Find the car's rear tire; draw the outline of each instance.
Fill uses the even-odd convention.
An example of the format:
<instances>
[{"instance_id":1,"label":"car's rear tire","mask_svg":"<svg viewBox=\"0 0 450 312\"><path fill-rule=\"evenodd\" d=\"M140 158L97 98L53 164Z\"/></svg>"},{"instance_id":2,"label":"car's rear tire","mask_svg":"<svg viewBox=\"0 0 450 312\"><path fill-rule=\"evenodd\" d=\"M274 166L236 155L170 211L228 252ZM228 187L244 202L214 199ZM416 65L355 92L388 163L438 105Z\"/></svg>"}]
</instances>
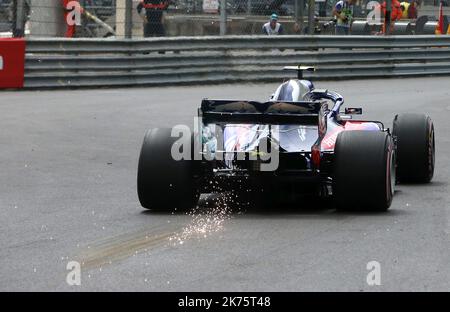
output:
<instances>
[{"instance_id":1,"label":"car's rear tire","mask_svg":"<svg viewBox=\"0 0 450 312\"><path fill-rule=\"evenodd\" d=\"M199 195L195 187L194 174L194 160L174 160L171 154L172 146L178 139L171 137L171 129L157 128L148 131L145 137L141 151L139 162L137 180L137 189L140 202L143 207L148 209L165 210L185 210L191 208L197 204Z\"/></svg>"},{"instance_id":2,"label":"car's rear tire","mask_svg":"<svg viewBox=\"0 0 450 312\"><path fill-rule=\"evenodd\" d=\"M431 118L423 114L400 114L395 117L393 124L393 136L396 140L397 152L397 178L399 182L408 183L427 183L431 181L434 175L435 159L435 147L434 126Z\"/></svg>"},{"instance_id":3,"label":"car's rear tire","mask_svg":"<svg viewBox=\"0 0 450 312\"><path fill-rule=\"evenodd\" d=\"M336 141L333 180L333 194L337 208L341 210L352 210L385 211L390 207L394 193L395 181L395 152L392 138L388 133L379 131L345 131L340 133Z\"/></svg>"}]
</instances>

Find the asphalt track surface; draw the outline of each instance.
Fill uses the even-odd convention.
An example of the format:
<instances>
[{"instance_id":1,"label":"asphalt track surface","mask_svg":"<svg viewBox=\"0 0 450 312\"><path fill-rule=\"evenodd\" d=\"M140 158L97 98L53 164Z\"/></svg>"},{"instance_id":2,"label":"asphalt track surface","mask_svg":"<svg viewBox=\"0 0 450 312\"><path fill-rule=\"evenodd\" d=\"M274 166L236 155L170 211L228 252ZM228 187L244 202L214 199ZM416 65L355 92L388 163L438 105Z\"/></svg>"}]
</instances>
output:
<instances>
[{"instance_id":1,"label":"asphalt track surface","mask_svg":"<svg viewBox=\"0 0 450 312\"><path fill-rule=\"evenodd\" d=\"M449 193L450 159L450 78L423 78L418 79L404 79L321 82L316 87L334 89L346 97L347 106L363 106L366 118L381 120L390 126L395 113L406 112L425 112L431 116L435 124L437 151L435 179L428 185L399 185L391 210L386 213L338 213L329 207L318 207L312 203L299 207L279 206L264 210L254 209L230 213L221 203L209 198L203 199L202 210L188 214L145 211L140 207L136 193L136 172L139 153L144 133L148 128L181 124L191 125L201 99L205 97L266 100L278 84L243 84L213 86L26 92L0 92L0 290L5 291L388 291L450 291L450 197ZM69 286L66 282L66 265L71 259L82 263L81 286ZM366 283L367 265L372 260L381 264L381 286L370 286Z\"/></svg>"}]
</instances>

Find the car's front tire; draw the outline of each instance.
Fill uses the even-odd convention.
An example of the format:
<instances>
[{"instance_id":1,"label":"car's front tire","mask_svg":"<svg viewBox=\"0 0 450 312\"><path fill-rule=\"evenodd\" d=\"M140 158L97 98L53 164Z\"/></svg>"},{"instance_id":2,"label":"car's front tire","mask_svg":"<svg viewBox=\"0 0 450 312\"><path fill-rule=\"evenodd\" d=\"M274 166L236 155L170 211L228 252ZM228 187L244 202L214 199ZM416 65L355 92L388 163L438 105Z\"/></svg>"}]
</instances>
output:
<instances>
[{"instance_id":1,"label":"car's front tire","mask_svg":"<svg viewBox=\"0 0 450 312\"><path fill-rule=\"evenodd\" d=\"M333 180L333 194L337 208L341 210L353 210L386 211L390 206L394 195L395 179L395 151L393 141L391 137L388 133L379 131L345 131L340 133L336 141L334 167Z\"/></svg>"},{"instance_id":2,"label":"car's front tire","mask_svg":"<svg viewBox=\"0 0 450 312\"><path fill-rule=\"evenodd\" d=\"M431 118L423 114L400 114L395 117L393 124L393 136L396 140L397 152L397 177L399 182L410 183L427 183L431 181L434 175L435 159L435 145L434 126Z\"/></svg>"},{"instance_id":3,"label":"car's front tire","mask_svg":"<svg viewBox=\"0 0 450 312\"><path fill-rule=\"evenodd\" d=\"M172 210L176 209L183 210L191 208L198 202L199 195L195 188L194 173L194 160L174 160L171 154L172 147L178 138L171 137L171 129L161 128L157 128L148 131L145 137L141 151L139 162L137 178L137 189L140 202L143 207L148 209L167 210Z\"/></svg>"}]
</instances>

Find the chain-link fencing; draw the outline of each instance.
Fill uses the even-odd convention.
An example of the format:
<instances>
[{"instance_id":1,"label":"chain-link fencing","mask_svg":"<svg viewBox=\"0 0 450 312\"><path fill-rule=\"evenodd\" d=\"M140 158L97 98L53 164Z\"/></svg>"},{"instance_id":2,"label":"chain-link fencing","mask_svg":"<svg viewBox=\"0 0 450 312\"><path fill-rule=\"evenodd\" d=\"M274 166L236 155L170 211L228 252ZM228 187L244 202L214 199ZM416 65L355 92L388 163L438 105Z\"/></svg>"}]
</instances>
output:
<instances>
[{"instance_id":1,"label":"chain-link fencing","mask_svg":"<svg viewBox=\"0 0 450 312\"><path fill-rule=\"evenodd\" d=\"M10 5L9 1L1 0L0 1L0 33L2 33L6 35L6 33L9 33L12 29L12 23Z\"/></svg>"},{"instance_id":2,"label":"chain-link fencing","mask_svg":"<svg viewBox=\"0 0 450 312\"><path fill-rule=\"evenodd\" d=\"M136 38L162 36L248 35L271 34L335 34L336 20L333 11L338 0L186 0L81 0L77 1L63 0L0 0L0 36L62 37L91 38L113 37L120 38ZM404 22L408 27L401 28L404 34L415 33L416 20L420 29L426 28L428 33L432 33L438 16L440 1L434 0L406 0L407 5L416 9L415 15L404 14L400 23ZM352 34L372 34L378 32L381 24L368 27L366 22L374 7L373 0L343 0L352 1L351 10L352 22L357 21L352 28ZM450 14L449 0L443 0L444 15ZM310 11L309 3L314 5ZM402 1L402 11L405 5ZM428 22L428 28L424 26Z\"/></svg>"},{"instance_id":3,"label":"chain-link fencing","mask_svg":"<svg viewBox=\"0 0 450 312\"><path fill-rule=\"evenodd\" d=\"M22 37L29 34L29 25L31 10L30 4L31 0L0 0L0 37Z\"/></svg>"}]
</instances>

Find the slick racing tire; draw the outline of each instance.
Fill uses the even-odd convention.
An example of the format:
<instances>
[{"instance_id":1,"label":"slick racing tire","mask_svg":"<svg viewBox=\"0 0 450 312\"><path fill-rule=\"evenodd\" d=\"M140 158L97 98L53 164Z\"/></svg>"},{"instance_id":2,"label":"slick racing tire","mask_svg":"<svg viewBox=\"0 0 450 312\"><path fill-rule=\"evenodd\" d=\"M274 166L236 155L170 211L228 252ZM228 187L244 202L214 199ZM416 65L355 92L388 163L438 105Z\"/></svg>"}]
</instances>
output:
<instances>
[{"instance_id":1,"label":"slick racing tire","mask_svg":"<svg viewBox=\"0 0 450 312\"><path fill-rule=\"evenodd\" d=\"M339 210L382 211L386 211L390 206L394 195L395 179L395 151L393 141L391 137L388 133L379 131L345 131L340 133L336 141L334 167L333 182L333 193L336 205Z\"/></svg>"},{"instance_id":2,"label":"slick racing tire","mask_svg":"<svg viewBox=\"0 0 450 312\"><path fill-rule=\"evenodd\" d=\"M180 138L171 138L171 129L159 128L148 131L145 137L141 151L139 162L137 178L137 189L140 202L143 207L148 209L163 210L185 210L193 207L197 204L199 197L194 185L194 160L174 160L171 154L172 146Z\"/></svg>"},{"instance_id":3,"label":"slick racing tire","mask_svg":"<svg viewBox=\"0 0 450 312\"><path fill-rule=\"evenodd\" d=\"M435 161L435 144L434 125L429 116L421 114L400 114L395 117L393 124L393 136L396 141L397 153L397 178L399 182L408 183L427 183L431 181L434 175Z\"/></svg>"}]
</instances>

